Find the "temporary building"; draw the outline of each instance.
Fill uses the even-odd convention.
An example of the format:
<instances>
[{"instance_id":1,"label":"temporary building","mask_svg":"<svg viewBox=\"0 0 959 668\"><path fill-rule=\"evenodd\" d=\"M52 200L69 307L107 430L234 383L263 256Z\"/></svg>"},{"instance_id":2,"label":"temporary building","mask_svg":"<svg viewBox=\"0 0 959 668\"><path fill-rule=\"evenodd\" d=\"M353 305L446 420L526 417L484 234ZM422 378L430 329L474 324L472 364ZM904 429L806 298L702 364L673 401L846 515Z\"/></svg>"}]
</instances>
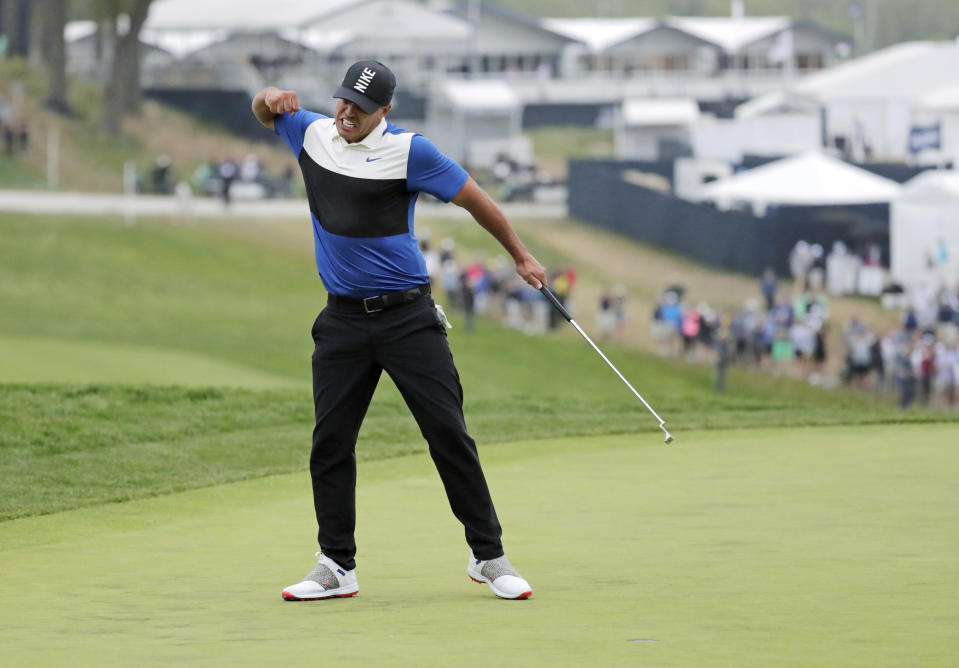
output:
<instances>
[{"instance_id":1,"label":"temporary building","mask_svg":"<svg viewBox=\"0 0 959 668\"><path fill-rule=\"evenodd\" d=\"M760 113L766 115L803 113L811 116L821 106L825 124L822 131L828 142L847 152L857 161L914 161L915 151L910 140L915 131L917 111L924 109L942 111L942 105L952 105L955 97L945 89L956 83L954 63L959 59L959 42L908 42L893 46L803 77L786 92L770 92L742 105L742 111L737 110L737 118Z\"/></svg>"},{"instance_id":2,"label":"temporary building","mask_svg":"<svg viewBox=\"0 0 959 668\"><path fill-rule=\"evenodd\" d=\"M920 99L914 111L911 135L913 139L920 139L920 144L914 147L918 153L924 150L930 159L923 162L952 163L954 169L959 163L959 84L949 84Z\"/></svg>"},{"instance_id":3,"label":"temporary building","mask_svg":"<svg viewBox=\"0 0 959 668\"><path fill-rule=\"evenodd\" d=\"M739 201L753 205L754 210L761 211L768 205L819 206L824 205L847 205L887 203L899 196L901 188L899 184L820 152L807 152L766 164L713 183L703 188L702 193L704 199L715 202L719 208L728 208Z\"/></svg>"},{"instance_id":4,"label":"temporary building","mask_svg":"<svg viewBox=\"0 0 959 668\"><path fill-rule=\"evenodd\" d=\"M893 278L909 287L923 282L934 289L942 285L953 288L959 283L959 172L948 170L932 170L921 173L905 184L900 197L892 203L890 213L890 237L891 271Z\"/></svg>"},{"instance_id":5,"label":"temporary building","mask_svg":"<svg viewBox=\"0 0 959 668\"><path fill-rule=\"evenodd\" d=\"M722 159L735 164L741 163L745 155L777 157L820 149L822 145L822 121L819 104L785 92L777 92L761 96L737 106L732 119L706 117L694 127L693 142L695 155L702 158Z\"/></svg>"},{"instance_id":6,"label":"temporary building","mask_svg":"<svg viewBox=\"0 0 959 668\"><path fill-rule=\"evenodd\" d=\"M629 99L624 101L617 119L614 138L616 155L621 159L654 160L670 159L691 154L691 130L700 115L698 104L692 99L665 99Z\"/></svg>"},{"instance_id":7,"label":"temporary building","mask_svg":"<svg viewBox=\"0 0 959 668\"><path fill-rule=\"evenodd\" d=\"M832 63L837 45L849 40L844 36L808 22L784 17L684 17L670 16L660 19L638 17L618 18L550 18L542 20L545 27L580 42L594 69L618 71L677 70L707 73L729 68L742 70L783 65L788 69L795 65L801 69L826 67Z\"/></svg>"},{"instance_id":8,"label":"temporary building","mask_svg":"<svg viewBox=\"0 0 959 668\"><path fill-rule=\"evenodd\" d=\"M531 161L531 147L528 139L521 135L522 104L515 92L505 82L492 80L472 80L464 81L451 80L438 83L431 95L426 118L430 137L447 155L472 167L491 167L502 154L524 164Z\"/></svg>"},{"instance_id":9,"label":"temporary building","mask_svg":"<svg viewBox=\"0 0 959 668\"><path fill-rule=\"evenodd\" d=\"M804 78L794 87L794 92L820 101L826 109L828 134L833 138L840 138L858 159L902 161L910 157L911 116L920 99L956 82L955 64L959 58L959 42L910 42L894 46Z\"/></svg>"}]
</instances>

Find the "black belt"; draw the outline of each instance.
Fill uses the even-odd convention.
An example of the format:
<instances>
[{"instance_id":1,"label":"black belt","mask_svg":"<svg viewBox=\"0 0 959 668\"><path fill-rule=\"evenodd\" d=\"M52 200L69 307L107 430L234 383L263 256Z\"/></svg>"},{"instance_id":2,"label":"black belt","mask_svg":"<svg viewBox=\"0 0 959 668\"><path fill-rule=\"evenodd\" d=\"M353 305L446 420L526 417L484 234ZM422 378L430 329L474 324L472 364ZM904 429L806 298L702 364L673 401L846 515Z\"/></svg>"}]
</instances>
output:
<instances>
[{"instance_id":1,"label":"black belt","mask_svg":"<svg viewBox=\"0 0 959 668\"><path fill-rule=\"evenodd\" d=\"M355 298L329 294L327 304L338 309L354 310L368 314L379 312L397 305L414 301L422 296L430 293L430 284L423 284L408 289L365 298Z\"/></svg>"}]
</instances>

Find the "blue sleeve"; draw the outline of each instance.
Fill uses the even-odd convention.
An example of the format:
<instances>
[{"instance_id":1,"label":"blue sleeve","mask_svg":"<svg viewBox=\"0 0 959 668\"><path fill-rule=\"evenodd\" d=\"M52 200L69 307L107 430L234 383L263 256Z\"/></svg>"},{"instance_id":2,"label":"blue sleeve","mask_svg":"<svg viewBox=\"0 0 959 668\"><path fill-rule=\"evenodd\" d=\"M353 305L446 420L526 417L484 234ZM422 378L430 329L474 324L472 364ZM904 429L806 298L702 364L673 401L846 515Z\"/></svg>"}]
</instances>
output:
<instances>
[{"instance_id":1,"label":"blue sleeve","mask_svg":"<svg viewBox=\"0 0 959 668\"><path fill-rule=\"evenodd\" d=\"M274 132L283 138L294 154L298 157L301 152L306 128L315 121L326 117L320 114L302 109L292 114L287 113L277 116L274 120Z\"/></svg>"},{"instance_id":2,"label":"blue sleeve","mask_svg":"<svg viewBox=\"0 0 959 668\"><path fill-rule=\"evenodd\" d=\"M431 141L421 135L415 135L411 141L407 171L407 190L426 192L445 202L449 202L460 190L466 182L468 174L459 164L439 151Z\"/></svg>"}]
</instances>

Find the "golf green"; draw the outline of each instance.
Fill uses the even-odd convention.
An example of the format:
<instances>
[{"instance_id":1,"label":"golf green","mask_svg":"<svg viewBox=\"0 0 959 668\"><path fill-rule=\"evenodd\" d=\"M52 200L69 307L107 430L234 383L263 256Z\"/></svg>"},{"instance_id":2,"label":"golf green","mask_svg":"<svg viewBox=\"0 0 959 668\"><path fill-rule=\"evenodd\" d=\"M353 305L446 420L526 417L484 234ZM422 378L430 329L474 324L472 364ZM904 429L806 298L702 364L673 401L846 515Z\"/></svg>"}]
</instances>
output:
<instances>
[{"instance_id":1,"label":"golf green","mask_svg":"<svg viewBox=\"0 0 959 668\"><path fill-rule=\"evenodd\" d=\"M314 531L307 473L243 482L140 501L0 523L0 657L15 666L287 665L302 661L330 665L449 666L557 665L798 666L954 665L959 652L959 489L956 427L949 425L680 432L668 447L652 434L487 445L480 450L504 527L507 554L535 588L528 601L502 601L465 576L467 550L428 456L360 463L357 598L307 603L284 603L279 591L312 568Z\"/></svg>"}]
</instances>

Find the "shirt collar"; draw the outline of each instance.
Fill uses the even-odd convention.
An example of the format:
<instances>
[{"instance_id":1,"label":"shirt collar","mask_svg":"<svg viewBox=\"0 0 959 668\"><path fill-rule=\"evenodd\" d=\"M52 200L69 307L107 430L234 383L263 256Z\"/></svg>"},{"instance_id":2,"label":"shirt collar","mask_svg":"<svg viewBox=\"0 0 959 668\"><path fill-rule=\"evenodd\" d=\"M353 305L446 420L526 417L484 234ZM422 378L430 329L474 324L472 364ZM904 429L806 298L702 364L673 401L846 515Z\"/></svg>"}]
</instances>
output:
<instances>
[{"instance_id":1,"label":"shirt collar","mask_svg":"<svg viewBox=\"0 0 959 668\"><path fill-rule=\"evenodd\" d=\"M333 141L338 143L345 147L349 146L360 147L371 149L377 148L382 142L387 129L387 123L384 117L375 128L361 141L350 144L340 136L337 129L335 120L330 126L330 133Z\"/></svg>"}]
</instances>

